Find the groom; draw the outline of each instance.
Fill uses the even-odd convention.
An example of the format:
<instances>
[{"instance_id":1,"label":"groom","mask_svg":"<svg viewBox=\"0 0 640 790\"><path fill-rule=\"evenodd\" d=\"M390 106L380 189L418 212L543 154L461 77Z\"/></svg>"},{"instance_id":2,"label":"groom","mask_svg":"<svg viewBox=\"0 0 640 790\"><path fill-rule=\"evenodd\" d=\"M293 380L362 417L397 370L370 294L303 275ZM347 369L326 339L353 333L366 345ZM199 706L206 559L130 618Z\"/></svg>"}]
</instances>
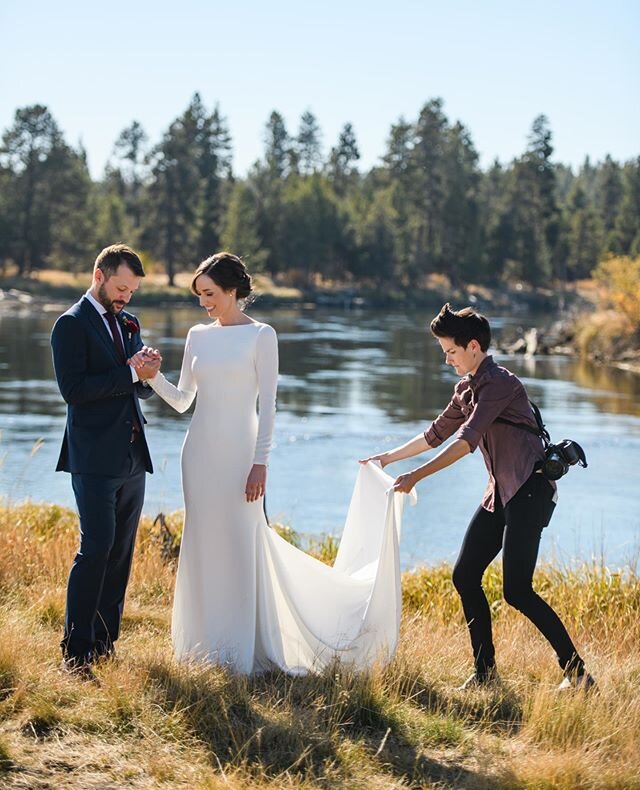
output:
<instances>
[{"instance_id":1,"label":"groom","mask_svg":"<svg viewBox=\"0 0 640 790\"><path fill-rule=\"evenodd\" d=\"M91 664L99 658L112 656L114 642L118 637L137 528L143 504L146 472L153 471L144 431L145 420L138 401L154 394L144 381L154 375L159 366L157 358L135 370L125 362L143 346L136 317L124 310L145 274L139 256L126 245L116 244L102 250L95 261L91 287L83 297L56 321L51 339L55 372L60 391L67 404L67 422L57 470L70 472L80 520L80 546L69 575L64 633L62 644L63 669L92 678Z\"/></svg>"}]
</instances>

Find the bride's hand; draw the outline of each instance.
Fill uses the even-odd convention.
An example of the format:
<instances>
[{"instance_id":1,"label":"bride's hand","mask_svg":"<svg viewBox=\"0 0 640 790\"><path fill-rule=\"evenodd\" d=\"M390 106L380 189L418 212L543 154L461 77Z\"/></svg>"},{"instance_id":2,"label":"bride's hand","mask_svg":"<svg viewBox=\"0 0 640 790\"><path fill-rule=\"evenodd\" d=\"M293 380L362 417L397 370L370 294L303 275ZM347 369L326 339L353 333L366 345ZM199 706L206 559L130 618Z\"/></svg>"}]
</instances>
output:
<instances>
[{"instance_id":1,"label":"bride's hand","mask_svg":"<svg viewBox=\"0 0 640 790\"><path fill-rule=\"evenodd\" d=\"M260 464L253 464L247 480L245 491L247 502L251 502L255 501L265 494L266 484L266 475L267 469L266 465Z\"/></svg>"},{"instance_id":2,"label":"bride's hand","mask_svg":"<svg viewBox=\"0 0 640 790\"><path fill-rule=\"evenodd\" d=\"M387 453L382 453L377 455L371 456L364 459L360 459L359 462L361 464L365 464L371 461L379 461L383 469L389 462Z\"/></svg>"},{"instance_id":3,"label":"bride's hand","mask_svg":"<svg viewBox=\"0 0 640 790\"><path fill-rule=\"evenodd\" d=\"M143 345L142 349L132 356L126 363L138 370L146 365L151 364L160 366L162 358L158 350Z\"/></svg>"},{"instance_id":4,"label":"bride's hand","mask_svg":"<svg viewBox=\"0 0 640 790\"><path fill-rule=\"evenodd\" d=\"M408 472L398 476L394 482L393 487L394 491L407 494L412 490L418 481L415 475L415 472Z\"/></svg>"}]
</instances>

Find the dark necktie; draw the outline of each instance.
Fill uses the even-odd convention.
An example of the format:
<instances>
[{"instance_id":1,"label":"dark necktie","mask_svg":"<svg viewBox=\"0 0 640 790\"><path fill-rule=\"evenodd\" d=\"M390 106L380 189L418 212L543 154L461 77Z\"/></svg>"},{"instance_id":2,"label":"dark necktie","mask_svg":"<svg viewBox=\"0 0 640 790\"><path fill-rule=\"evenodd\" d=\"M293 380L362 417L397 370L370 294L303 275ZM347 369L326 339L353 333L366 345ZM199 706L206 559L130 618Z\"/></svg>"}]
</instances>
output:
<instances>
[{"instance_id":1,"label":"dark necktie","mask_svg":"<svg viewBox=\"0 0 640 790\"><path fill-rule=\"evenodd\" d=\"M117 353L122 363L126 363L126 357L120 332L117 326L117 322L115 316L111 313L108 310L104 315L109 325Z\"/></svg>"},{"instance_id":2,"label":"dark necktie","mask_svg":"<svg viewBox=\"0 0 640 790\"><path fill-rule=\"evenodd\" d=\"M117 354L123 364L127 359L123 345L122 339L115 316L111 313L108 310L104 315L109 325L112 335ZM137 416L134 411L133 420L133 438L140 430L140 423Z\"/></svg>"}]
</instances>

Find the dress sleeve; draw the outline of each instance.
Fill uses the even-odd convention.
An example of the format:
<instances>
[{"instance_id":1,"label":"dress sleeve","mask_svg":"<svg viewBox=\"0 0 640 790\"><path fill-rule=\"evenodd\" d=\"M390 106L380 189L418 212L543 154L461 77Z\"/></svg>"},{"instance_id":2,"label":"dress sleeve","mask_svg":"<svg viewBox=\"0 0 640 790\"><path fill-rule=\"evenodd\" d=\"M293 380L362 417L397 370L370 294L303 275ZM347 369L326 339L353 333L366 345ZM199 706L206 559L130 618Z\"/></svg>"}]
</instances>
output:
<instances>
[{"instance_id":1,"label":"dress sleeve","mask_svg":"<svg viewBox=\"0 0 640 790\"><path fill-rule=\"evenodd\" d=\"M183 413L191 406L196 394L197 386L193 370L193 358L191 340L191 333L188 333L186 341L180 377L177 387L168 381L160 371L152 378L148 380L149 384L158 395L177 411Z\"/></svg>"},{"instance_id":2,"label":"dress sleeve","mask_svg":"<svg viewBox=\"0 0 640 790\"><path fill-rule=\"evenodd\" d=\"M265 325L259 330L256 346L255 362L258 386L258 409L259 413L257 438L254 459L255 464L267 464L272 443L276 408L276 398L278 374L278 353L277 336L275 331L270 325Z\"/></svg>"}]
</instances>

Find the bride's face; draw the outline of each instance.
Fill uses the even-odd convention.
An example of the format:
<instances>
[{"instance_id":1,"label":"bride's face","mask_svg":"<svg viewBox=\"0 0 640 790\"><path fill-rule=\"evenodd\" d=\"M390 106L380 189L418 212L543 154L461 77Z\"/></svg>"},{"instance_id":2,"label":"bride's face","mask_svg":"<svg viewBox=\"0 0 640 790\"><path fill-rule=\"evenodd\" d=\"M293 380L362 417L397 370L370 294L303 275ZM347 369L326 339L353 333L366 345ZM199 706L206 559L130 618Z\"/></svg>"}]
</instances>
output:
<instances>
[{"instance_id":1,"label":"bride's face","mask_svg":"<svg viewBox=\"0 0 640 790\"><path fill-rule=\"evenodd\" d=\"M215 319L219 318L235 308L236 304L236 294L235 289L226 292L209 277L203 274L198 277L195 283L195 289L199 299L200 306L204 308L208 314L210 318Z\"/></svg>"}]
</instances>

